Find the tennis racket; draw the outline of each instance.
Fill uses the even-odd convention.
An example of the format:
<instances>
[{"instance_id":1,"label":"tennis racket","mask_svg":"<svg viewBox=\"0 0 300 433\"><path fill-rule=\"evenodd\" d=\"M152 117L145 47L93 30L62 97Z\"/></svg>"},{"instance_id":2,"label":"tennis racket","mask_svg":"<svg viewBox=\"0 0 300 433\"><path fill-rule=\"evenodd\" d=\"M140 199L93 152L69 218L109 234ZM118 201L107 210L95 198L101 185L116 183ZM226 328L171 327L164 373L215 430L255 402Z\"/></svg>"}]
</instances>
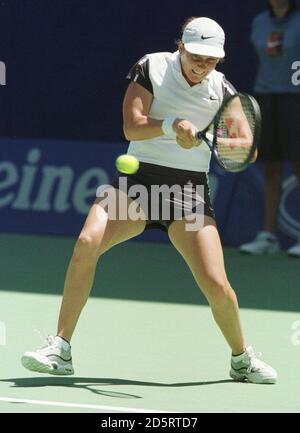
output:
<instances>
[{"instance_id":1,"label":"tennis racket","mask_svg":"<svg viewBox=\"0 0 300 433\"><path fill-rule=\"evenodd\" d=\"M212 121L205 130L197 132L196 136L199 141L199 145L204 141L208 146L214 155L218 164L227 171L232 172L240 172L246 169L251 162L255 154L260 137L261 123L261 115L259 106L254 97L244 93L236 93L225 100Z\"/></svg>"}]
</instances>

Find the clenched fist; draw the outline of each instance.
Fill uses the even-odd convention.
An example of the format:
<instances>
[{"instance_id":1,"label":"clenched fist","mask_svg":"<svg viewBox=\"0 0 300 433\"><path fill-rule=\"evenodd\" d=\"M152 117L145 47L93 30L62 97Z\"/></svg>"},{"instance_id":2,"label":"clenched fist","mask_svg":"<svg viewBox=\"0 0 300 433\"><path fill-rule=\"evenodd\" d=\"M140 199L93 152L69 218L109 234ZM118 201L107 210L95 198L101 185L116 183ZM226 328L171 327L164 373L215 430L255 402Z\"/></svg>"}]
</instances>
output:
<instances>
[{"instance_id":1,"label":"clenched fist","mask_svg":"<svg viewBox=\"0 0 300 433\"><path fill-rule=\"evenodd\" d=\"M173 130L175 131L176 135L176 140L179 145L183 148L186 149L190 149L198 145L199 143L196 137L196 134L198 130L196 126L194 124L187 120L181 119L176 119L173 125Z\"/></svg>"}]
</instances>

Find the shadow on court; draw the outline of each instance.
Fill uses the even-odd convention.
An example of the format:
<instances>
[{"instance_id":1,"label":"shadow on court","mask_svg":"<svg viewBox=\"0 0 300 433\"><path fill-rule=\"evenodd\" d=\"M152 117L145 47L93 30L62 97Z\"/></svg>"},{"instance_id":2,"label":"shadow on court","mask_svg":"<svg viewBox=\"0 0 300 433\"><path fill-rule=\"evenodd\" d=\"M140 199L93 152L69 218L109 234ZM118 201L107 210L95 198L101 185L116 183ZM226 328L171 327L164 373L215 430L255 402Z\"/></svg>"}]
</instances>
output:
<instances>
[{"instance_id":1,"label":"shadow on court","mask_svg":"<svg viewBox=\"0 0 300 433\"><path fill-rule=\"evenodd\" d=\"M237 383L230 379L213 381L177 383L171 383L171 384L152 382L138 381L114 378L96 378L76 377L72 378L44 377L38 378L15 378L0 380L0 382L11 382L14 384L10 387L17 388L24 388L47 387L52 386L69 387L88 390L98 395L102 395L108 397L131 399L139 399L143 397L137 395L118 392L108 391L100 389L96 389L93 387L114 386L119 386L123 385L128 386L157 387L173 388L186 387L192 387L210 385L215 385L229 383Z\"/></svg>"},{"instance_id":2,"label":"shadow on court","mask_svg":"<svg viewBox=\"0 0 300 433\"><path fill-rule=\"evenodd\" d=\"M183 260L174 248L169 243L146 243L130 241L113 248L100 259L91 296L114 299L121 299L201 305L207 305L206 301ZM66 270L76 239L59 237L19 235L12 235L0 235L0 253L1 261L0 288L5 291L53 294L61 294ZM284 252L270 256L255 256L241 255L236 249L225 249L225 263L230 282L236 291L241 308L251 308L284 311L300 311L300 301L299 290L300 272L299 259L288 258Z\"/></svg>"}]
</instances>

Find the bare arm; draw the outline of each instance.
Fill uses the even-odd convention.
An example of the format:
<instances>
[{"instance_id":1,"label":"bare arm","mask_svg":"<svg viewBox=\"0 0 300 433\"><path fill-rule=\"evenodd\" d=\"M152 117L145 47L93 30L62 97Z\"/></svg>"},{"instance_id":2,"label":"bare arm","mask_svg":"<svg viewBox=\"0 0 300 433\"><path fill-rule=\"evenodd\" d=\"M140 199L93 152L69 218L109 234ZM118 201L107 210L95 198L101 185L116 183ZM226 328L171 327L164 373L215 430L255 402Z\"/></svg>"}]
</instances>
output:
<instances>
[{"instance_id":1,"label":"bare arm","mask_svg":"<svg viewBox=\"0 0 300 433\"><path fill-rule=\"evenodd\" d=\"M162 120L153 119L148 116L153 99L153 95L143 87L137 83L131 82L128 87L123 102L123 130L127 140L144 140L154 138L163 135L163 132L161 128Z\"/></svg>"},{"instance_id":2,"label":"bare arm","mask_svg":"<svg viewBox=\"0 0 300 433\"><path fill-rule=\"evenodd\" d=\"M162 120L157 120L149 117L149 113L153 99L153 95L142 86L135 82L131 82L128 87L123 102L123 128L125 136L127 140L146 140L164 135L162 128ZM176 119L173 125L173 129L176 134L177 143L182 147L186 149L192 148L197 144L197 140L195 138L195 132L197 129L192 123L187 120L181 119Z\"/></svg>"}]
</instances>

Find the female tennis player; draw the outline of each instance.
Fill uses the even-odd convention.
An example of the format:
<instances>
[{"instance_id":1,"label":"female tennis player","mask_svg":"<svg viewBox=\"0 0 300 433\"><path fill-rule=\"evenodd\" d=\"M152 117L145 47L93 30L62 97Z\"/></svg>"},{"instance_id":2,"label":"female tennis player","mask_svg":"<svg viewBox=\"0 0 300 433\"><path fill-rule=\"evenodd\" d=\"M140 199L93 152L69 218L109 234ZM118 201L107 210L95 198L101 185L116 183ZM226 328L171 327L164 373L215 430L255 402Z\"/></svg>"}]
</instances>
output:
<instances>
[{"instance_id":1,"label":"female tennis player","mask_svg":"<svg viewBox=\"0 0 300 433\"><path fill-rule=\"evenodd\" d=\"M208 172L211 152L205 144L200 145L195 135L198 130L202 130L211 122L224 99L236 91L215 68L224 55L225 32L215 21L204 17L188 19L184 25L182 38L178 43L178 51L171 53L156 53L145 56L133 66L127 77L130 82L124 98L123 107L124 133L130 142L128 153L138 158L140 165L138 173L126 176L127 186L142 185L149 191L151 185L189 186L188 193L184 188L180 198L161 200L160 209L170 205L170 214L167 219L161 211L155 220L147 212L146 207L140 209L143 218L133 220L129 215L129 207L134 201L120 185L121 173L116 173L111 185L117 197L126 199L128 204L128 219L111 218L102 198L98 198L92 206L84 226L77 241L67 273L58 324L57 335L48 337L46 346L33 352L26 352L22 358L23 366L33 371L63 375L73 374L70 341L80 314L88 298L93 282L95 270L99 257L112 247L141 233L146 229L158 227L166 231L173 245L183 257L210 305L214 319L221 330L232 351L230 376L235 380L257 383L275 383L277 379L276 371L260 360L251 347L245 345L239 314L237 298L227 279L220 240L209 195ZM202 186L201 207L190 203L189 198L198 186ZM191 214L202 217L200 226L191 230L187 230L187 222ZM190 210L181 219L173 217L178 206Z\"/></svg>"}]
</instances>

